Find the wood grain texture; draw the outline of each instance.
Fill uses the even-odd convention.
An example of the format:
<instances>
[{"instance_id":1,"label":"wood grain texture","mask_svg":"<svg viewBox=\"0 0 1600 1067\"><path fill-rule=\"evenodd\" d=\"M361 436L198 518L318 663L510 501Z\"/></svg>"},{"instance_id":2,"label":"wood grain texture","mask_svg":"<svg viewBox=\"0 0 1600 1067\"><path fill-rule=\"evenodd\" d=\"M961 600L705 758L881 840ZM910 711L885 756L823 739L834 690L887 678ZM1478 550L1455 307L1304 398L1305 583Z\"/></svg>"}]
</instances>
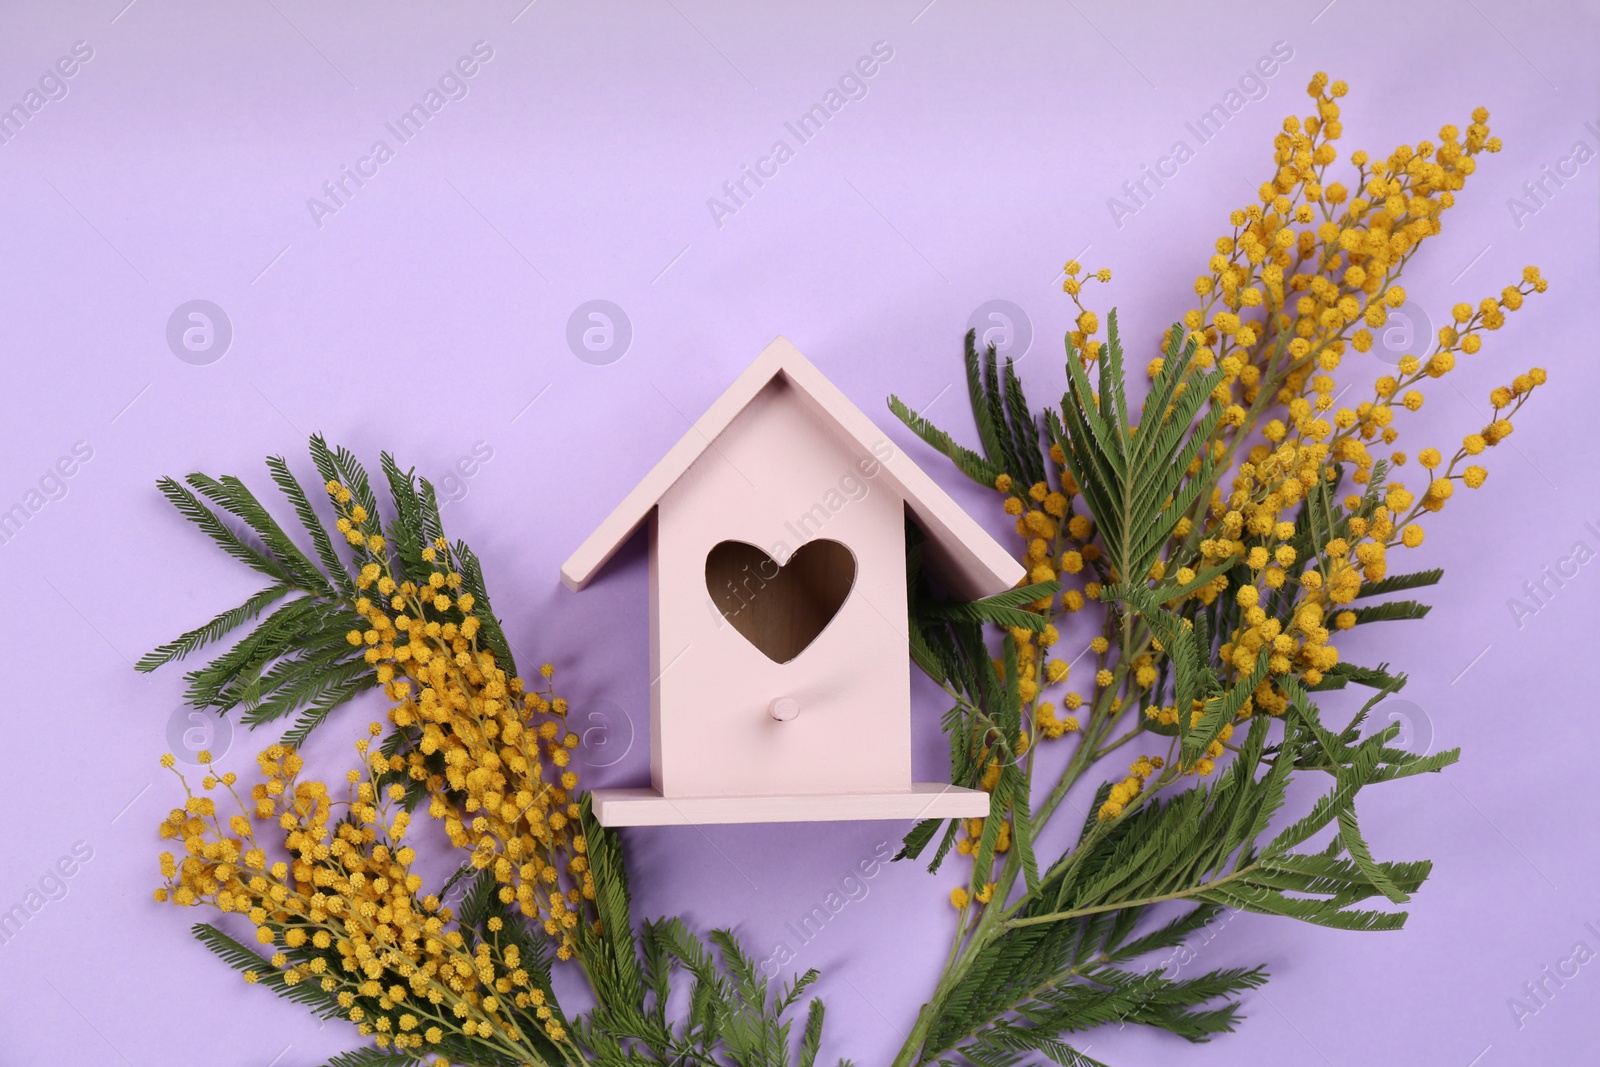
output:
<instances>
[{"instance_id":1,"label":"wood grain texture","mask_svg":"<svg viewBox=\"0 0 1600 1067\"><path fill-rule=\"evenodd\" d=\"M857 570L855 557L845 545L830 539L819 539L804 544L793 553L786 564L779 565L766 551L742 541L723 541L714 546L706 560L706 588L722 614L742 636L774 662L787 663L803 653L833 620L851 592Z\"/></svg>"}]
</instances>

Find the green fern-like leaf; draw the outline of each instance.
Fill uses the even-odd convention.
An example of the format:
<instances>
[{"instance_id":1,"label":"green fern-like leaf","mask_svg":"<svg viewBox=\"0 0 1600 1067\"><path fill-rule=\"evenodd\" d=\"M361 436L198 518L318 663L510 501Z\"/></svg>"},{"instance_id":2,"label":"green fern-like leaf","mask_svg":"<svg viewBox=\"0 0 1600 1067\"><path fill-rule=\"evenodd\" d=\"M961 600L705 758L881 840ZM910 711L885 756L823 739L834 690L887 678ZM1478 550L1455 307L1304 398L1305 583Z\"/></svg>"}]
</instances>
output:
<instances>
[{"instance_id":1,"label":"green fern-like leaf","mask_svg":"<svg viewBox=\"0 0 1600 1067\"><path fill-rule=\"evenodd\" d=\"M368 1047L344 1052L324 1062L323 1067L409 1067L428 1062L420 1057L415 1057L392 1050L382 1050Z\"/></svg>"},{"instance_id":2,"label":"green fern-like leaf","mask_svg":"<svg viewBox=\"0 0 1600 1067\"><path fill-rule=\"evenodd\" d=\"M1108 340L1100 356L1098 390L1093 385L1068 341L1068 390L1061 407L1062 439L1057 441L1098 525L1115 576L1122 581L1143 579L1180 518L1190 509L1202 487L1210 484L1210 456L1202 450L1221 414L1214 409L1201 416L1200 411L1222 372L1190 373L1196 348L1193 340L1180 345L1184 331L1175 328L1163 364L1146 399L1144 420L1136 429L1129 420L1123 372L1123 356L1115 311L1108 317ZM1189 468L1197 463L1199 468L1192 477Z\"/></svg>"}]
</instances>

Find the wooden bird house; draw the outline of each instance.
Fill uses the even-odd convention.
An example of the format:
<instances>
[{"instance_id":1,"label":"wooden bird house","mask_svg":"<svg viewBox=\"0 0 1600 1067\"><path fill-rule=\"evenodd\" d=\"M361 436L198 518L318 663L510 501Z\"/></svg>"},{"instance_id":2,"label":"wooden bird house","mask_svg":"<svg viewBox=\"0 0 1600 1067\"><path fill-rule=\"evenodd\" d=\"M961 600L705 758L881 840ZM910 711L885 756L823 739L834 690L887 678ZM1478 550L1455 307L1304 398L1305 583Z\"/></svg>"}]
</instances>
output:
<instances>
[{"instance_id":1,"label":"wooden bird house","mask_svg":"<svg viewBox=\"0 0 1600 1067\"><path fill-rule=\"evenodd\" d=\"M1002 593L1023 578L1023 568L783 337L773 341L564 563L562 579L573 590L582 589L641 525L648 525L651 701L651 787L593 790L593 812L607 826L986 816L988 794L943 783L912 781L906 549L907 516L926 534L925 559L952 594L970 599Z\"/></svg>"}]
</instances>

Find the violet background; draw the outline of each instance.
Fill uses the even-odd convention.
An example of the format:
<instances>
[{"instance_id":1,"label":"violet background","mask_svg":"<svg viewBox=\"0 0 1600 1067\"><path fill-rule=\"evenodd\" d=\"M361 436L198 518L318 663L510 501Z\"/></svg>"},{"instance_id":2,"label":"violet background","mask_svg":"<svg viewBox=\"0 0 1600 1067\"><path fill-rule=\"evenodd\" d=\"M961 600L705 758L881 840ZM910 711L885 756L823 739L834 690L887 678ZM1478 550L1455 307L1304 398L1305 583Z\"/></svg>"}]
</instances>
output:
<instances>
[{"instance_id":1,"label":"violet background","mask_svg":"<svg viewBox=\"0 0 1600 1067\"><path fill-rule=\"evenodd\" d=\"M971 440L959 376L959 342L974 308L1000 298L1024 308L1035 336L1020 370L1038 402L1058 394L1070 304L1059 290L1061 262L1074 255L1117 276L1089 293L1102 312L1114 302L1140 359L1177 315L1226 218L1270 173L1270 138L1317 69L1347 79L1344 151L1413 142L1484 103L1507 150L1490 157L1406 277L1416 305L1440 318L1452 303L1494 293L1535 262L1553 282L1403 423L1403 447L1447 446L1481 424L1488 390L1535 363L1551 373L1478 493L1462 493L1396 567L1445 566L1427 621L1369 627L1341 642L1347 658L1411 672L1399 713L1417 744L1465 749L1452 772L1374 789L1360 812L1376 852L1437 861L1403 933L1357 935L1244 915L1219 923L1191 968L1267 963L1272 983L1246 998L1243 1031L1202 1047L1136 1029L1087 1034L1078 1046L1111 1064L1592 1062L1600 964L1585 965L1520 1025L1508 1002L1584 943L1600 950L1592 664L1600 564L1587 563L1520 626L1507 604L1582 541L1600 550L1592 392L1600 163L1591 162L1520 225L1507 202L1581 141L1598 148L1595 6L1466 0L1410 5L1344 0L1265 5L911 2L747 7L704 0L582 5L553 0L423 5L108 1L0 7L0 103L10 104L80 39L95 55L0 153L0 336L5 386L0 508L10 508L79 440L94 456L0 550L10 656L0 909L19 903L78 841L93 857L0 948L0 1064L318 1064L357 1037L242 983L184 932L197 916L154 905L156 823L178 793L156 763L180 704L181 671L136 676L133 659L258 587L166 506L152 486L160 474L239 473L265 494L264 454L285 454L306 478L305 435L318 429L375 464L382 447L437 481L479 442L492 451L444 516L483 556L500 613L529 666L548 659L581 713L609 703L642 728L647 721L645 571L638 543L581 596L559 588L558 564L774 334L785 334L998 534L997 508L890 419L882 400L893 391ZM828 1057L887 1063L930 985L948 940L950 874L897 864L803 945L790 928L899 824L641 830L627 834L639 915L682 912L702 929L730 923L764 957L780 939L824 975ZM894 50L867 88L720 228L705 203L755 159L879 40ZM494 58L342 208L317 227L305 202L376 139L478 40ZM1116 226L1105 202L1160 156L1278 40L1294 58L1142 208ZM226 355L204 367L178 360L164 338L169 314L195 297L220 304L234 329ZM609 366L579 361L564 338L573 309L595 297L615 301L632 321L632 346ZM341 714L315 747L316 765L336 772L375 705ZM934 690L918 681L918 772L944 774ZM643 781L643 743L589 784ZM267 738L234 733L235 767ZM1352 357L1345 373L1365 384L1382 365Z\"/></svg>"}]
</instances>

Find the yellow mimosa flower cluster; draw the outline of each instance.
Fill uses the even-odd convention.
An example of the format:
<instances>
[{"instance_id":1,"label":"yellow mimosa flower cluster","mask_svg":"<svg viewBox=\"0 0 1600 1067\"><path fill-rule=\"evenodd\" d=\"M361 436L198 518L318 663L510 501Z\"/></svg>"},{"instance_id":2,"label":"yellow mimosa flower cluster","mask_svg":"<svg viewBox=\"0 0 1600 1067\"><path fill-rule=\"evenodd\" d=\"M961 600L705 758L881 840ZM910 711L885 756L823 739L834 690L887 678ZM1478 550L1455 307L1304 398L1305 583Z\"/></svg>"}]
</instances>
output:
<instances>
[{"instance_id":1,"label":"yellow mimosa flower cluster","mask_svg":"<svg viewBox=\"0 0 1600 1067\"><path fill-rule=\"evenodd\" d=\"M1141 738L1166 742L1184 715L1198 723L1203 705L1180 709L1149 700L1167 667L1163 648L1151 635L1131 641L1112 612L1101 612L1101 630L1071 662L1092 653L1092 686L1060 692L1075 674L1050 653L1063 629L1111 583L1137 576L1183 590L1169 608L1191 600L1208 609L1226 596L1235 626L1218 637L1217 657L1227 682L1255 683L1234 721L1287 710L1284 677L1315 687L1341 662L1332 637L1359 621L1350 603L1387 574L1390 549L1422 544L1421 513L1441 511L1458 483L1478 489L1488 474L1474 459L1510 435L1514 417L1547 373L1534 367L1491 393L1492 418L1449 456L1427 447L1414 456L1425 477L1416 492L1394 477L1412 458L1396 449L1398 414L1421 408L1427 386L1481 350L1484 337L1549 285L1534 266L1496 296L1456 307L1425 355L1403 355L1392 369L1361 366L1367 395L1348 402L1335 374L1374 348L1375 335L1407 301L1400 274L1422 243L1436 234L1482 153L1500 151L1482 107L1469 123L1379 157L1351 152L1352 175L1336 175L1345 84L1318 72L1307 86L1313 113L1287 118L1274 139L1274 170L1251 204L1233 212L1193 290L1199 299L1174 329L1197 350L1181 392L1199 375L1215 373L1208 403L1219 418L1202 452L1221 475L1191 511L1180 517L1165 548L1148 575L1122 577L1112 570L1059 445L1049 447L1048 480L1027 486L1002 473L993 485L1016 528L1029 584L1060 579L1062 592L1029 605L1048 623L1042 632L1012 628L1025 722L1046 739L1073 737L1080 748L1074 768ZM1235 727L1230 722L1201 756L1186 766L1168 754L1139 756L1099 808L1100 819L1117 819L1134 800L1184 775L1210 776L1224 755ZM1077 308L1071 347L1086 364L1103 355L1102 317L1082 301L1086 281L1110 281L1108 269L1088 273L1075 261L1065 264L1063 288ZM1343 500L1349 519L1337 537L1296 526L1309 493L1337 490L1346 475L1357 491ZM988 772L981 784L991 791L999 777L990 742L978 739ZM971 820L957 848L975 855L983 820ZM964 910L973 895L963 888L951 901ZM1147 366L1153 380L1166 362L1159 356ZM1132 718L1127 731L1107 739L1122 718Z\"/></svg>"},{"instance_id":2,"label":"yellow mimosa flower cluster","mask_svg":"<svg viewBox=\"0 0 1600 1067\"><path fill-rule=\"evenodd\" d=\"M377 1047L420 1051L457 1032L476 1038L521 1062L541 1062L510 1009L539 1020L550 1040L564 1041L567 1031L546 1005L547 995L526 968L519 946L498 937L498 919L489 920L490 936L473 944L458 926L454 912L433 895L421 896L422 879L412 868L416 854L405 842L410 826L400 785L381 786L375 772L350 771L345 799L337 802L324 782L302 778L303 760L294 749L275 743L257 756L262 779L245 800L236 789L236 773L219 773L207 752L199 754L207 772L196 794L168 754L161 761L182 780L188 800L161 823L161 837L182 843L182 857L164 851L159 860L166 883L155 891L155 900L246 916L255 928L255 941L274 953L264 960L283 987L314 982ZM219 789L229 794L237 813L224 819L213 796ZM370 743L363 738L356 747L366 758ZM261 973L251 970L245 981L261 981Z\"/></svg>"},{"instance_id":3,"label":"yellow mimosa flower cluster","mask_svg":"<svg viewBox=\"0 0 1600 1067\"><path fill-rule=\"evenodd\" d=\"M571 958L584 901L595 897L575 794L578 778L570 763L580 736L566 727L567 704L547 688L530 692L521 678L510 677L479 639L481 623L443 536L420 549L419 558L430 570L425 581L396 580L371 521L343 485L327 486L339 514L338 528L354 546L368 545L373 556L356 578L360 596L355 605L368 627L348 634L351 644L366 646L365 655L394 704L389 719L408 739L403 752L371 754L375 766L395 774L403 773L427 791L429 813L442 821L453 845L470 850L475 867L493 869L505 903L514 903L556 940L558 958ZM547 684L554 670L547 665L539 671Z\"/></svg>"}]
</instances>

